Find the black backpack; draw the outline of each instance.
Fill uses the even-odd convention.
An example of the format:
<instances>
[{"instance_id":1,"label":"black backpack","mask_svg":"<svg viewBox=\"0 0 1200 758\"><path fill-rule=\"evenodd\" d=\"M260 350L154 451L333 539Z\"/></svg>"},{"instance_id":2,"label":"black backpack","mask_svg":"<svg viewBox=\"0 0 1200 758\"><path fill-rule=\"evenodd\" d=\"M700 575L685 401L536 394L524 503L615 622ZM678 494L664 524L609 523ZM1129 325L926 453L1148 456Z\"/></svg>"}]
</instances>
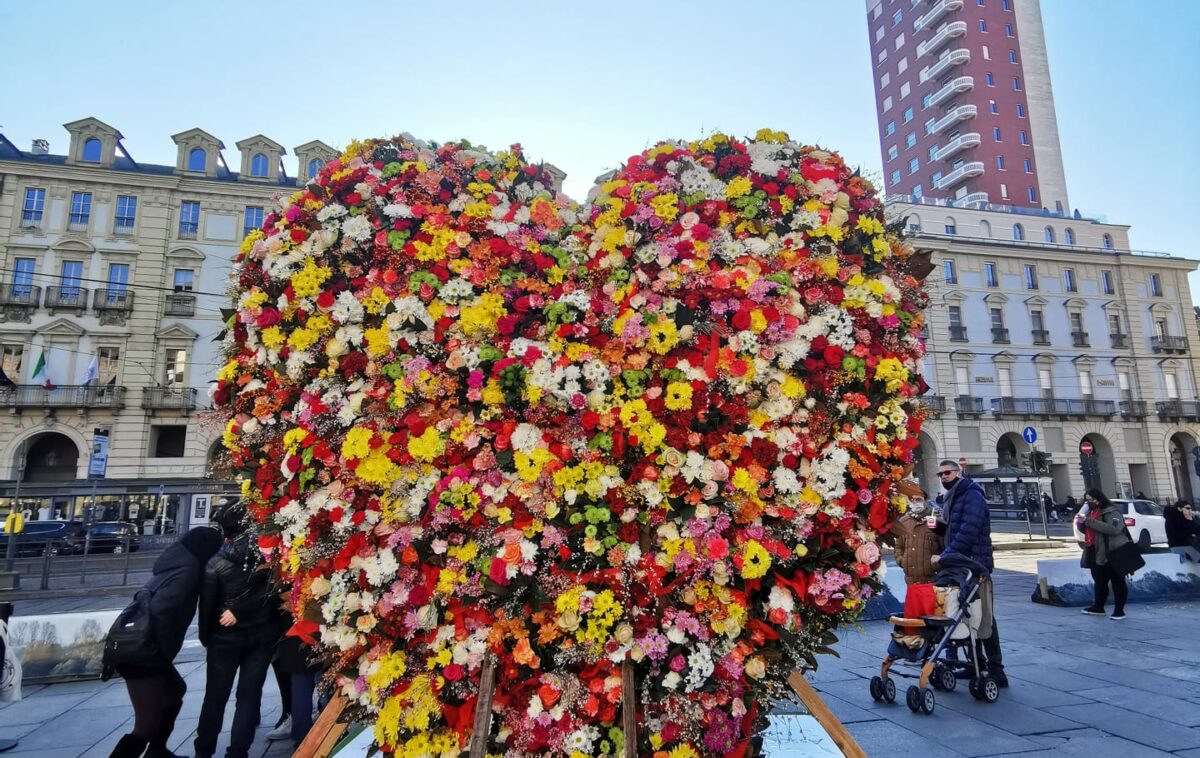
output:
<instances>
[{"instance_id":1,"label":"black backpack","mask_svg":"<svg viewBox=\"0 0 1200 758\"><path fill-rule=\"evenodd\" d=\"M106 638L102 659L103 670L111 676L111 672L121 667L138 667L147 668L160 665L162 661L161 651L155 638L151 622L150 603L152 592L149 588L144 588L137 593L130 605L123 610L112 625Z\"/></svg>"}]
</instances>

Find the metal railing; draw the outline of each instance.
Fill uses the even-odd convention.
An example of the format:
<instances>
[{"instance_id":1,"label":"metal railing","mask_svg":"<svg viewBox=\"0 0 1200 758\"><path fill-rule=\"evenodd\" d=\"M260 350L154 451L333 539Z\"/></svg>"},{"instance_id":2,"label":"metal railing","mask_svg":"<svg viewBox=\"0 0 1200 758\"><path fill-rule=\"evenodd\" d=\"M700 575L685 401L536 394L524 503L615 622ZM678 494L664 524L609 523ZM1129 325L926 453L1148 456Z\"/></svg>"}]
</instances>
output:
<instances>
[{"instance_id":1,"label":"metal railing","mask_svg":"<svg viewBox=\"0 0 1200 758\"><path fill-rule=\"evenodd\" d=\"M991 329L992 333L992 341L996 344L1009 344L1010 341L1009 336L1009 332L1008 328L994 327Z\"/></svg>"},{"instance_id":2,"label":"metal railing","mask_svg":"<svg viewBox=\"0 0 1200 758\"><path fill-rule=\"evenodd\" d=\"M148 387L143 390L142 407L149 410L168 410L172 409L186 412L194 410L198 407L198 390L193 388Z\"/></svg>"},{"instance_id":3,"label":"metal railing","mask_svg":"<svg viewBox=\"0 0 1200 758\"><path fill-rule=\"evenodd\" d=\"M963 0L941 0L936 5L925 14L916 20L913 26L914 32L925 28L939 19L944 15L949 12L955 11L961 8L963 4Z\"/></svg>"},{"instance_id":4,"label":"metal railing","mask_svg":"<svg viewBox=\"0 0 1200 758\"><path fill-rule=\"evenodd\" d=\"M963 342L968 341L967 332L967 328L964 326L955 326L951 325L949 328L950 336L950 341Z\"/></svg>"},{"instance_id":5,"label":"metal railing","mask_svg":"<svg viewBox=\"0 0 1200 758\"><path fill-rule=\"evenodd\" d=\"M1075 347L1089 347L1090 345L1088 332L1072 331L1071 333L1073 345Z\"/></svg>"},{"instance_id":6,"label":"metal railing","mask_svg":"<svg viewBox=\"0 0 1200 758\"><path fill-rule=\"evenodd\" d=\"M1188 348L1188 341L1186 337L1180 336L1160 336L1156 335L1151 337L1151 347L1154 352L1185 352Z\"/></svg>"},{"instance_id":7,"label":"metal railing","mask_svg":"<svg viewBox=\"0 0 1200 758\"><path fill-rule=\"evenodd\" d=\"M938 395L924 395L919 397L919 404L928 411L938 413L943 413L946 409L945 397Z\"/></svg>"},{"instance_id":8,"label":"metal railing","mask_svg":"<svg viewBox=\"0 0 1200 758\"><path fill-rule=\"evenodd\" d=\"M37 307L41 297L41 287L35 285L10 283L0 286L0 305L19 306Z\"/></svg>"},{"instance_id":9,"label":"metal railing","mask_svg":"<svg viewBox=\"0 0 1200 758\"><path fill-rule=\"evenodd\" d=\"M1156 410L1159 417L1165 419L1183 419L1200 420L1200 402L1175 400L1156 402Z\"/></svg>"},{"instance_id":10,"label":"metal railing","mask_svg":"<svg viewBox=\"0 0 1200 758\"><path fill-rule=\"evenodd\" d=\"M1040 345L1050 345L1050 334L1049 330L1043 329L1031 329L1033 343Z\"/></svg>"},{"instance_id":11,"label":"metal railing","mask_svg":"<svg viewBox=\"0 0 1200 758\"><path fill-rule=\"evenodd\" d=\"M109 287L95 290L93 298L93 308L97 311L105 310L110 311L123 311L128 312L132 310L134 294L131 290L124 288Z\"/></svg>"},{"instance_id":12,"label":"metal railing","mask_svg":"<svg viewBox=\"0 0 1200 758\"><path fill-rule=\"evenodd\" d=\"M917 57L920 58L932 52L936 52L946 42L953 38L965 35L967 31L967 24L962 21L955 21L944 26L931 38L917 47Z\"/></svg>"},{"instance_id":13,"label":"metal railing","mask_svg":"<svg viewBox=\"0 0 1200 758\"><path fill-rule=\"evenodd\" d=\"M970 51L965 48L959 48L950 52L945 56L939 59L939 61L922 70L919 77L922 84L931 79L934 79L954 66L967 63L970 59Z\"/></svg>"},{"instance_id":14,"label":"metal railing","mask_svg":"<svg viewBox=\"0 0 1200 758\"><path fill-rule=\"evenodd\" d=\"M76 286L51 286L46 288L44 303L46 308L51 310L59 308L75 309L81 313L87 309L90 290Z\"/></svg>"},{"instance_id":15,"label":"metal railing","mask_svg":"<svg viewBox=\"0 0 1200 758\"><path fill-rule=\"evenodd\" d=\"M198 222L180 222L179 226L178 235L179 239L184 240L195 240L198 236Z\"/></svg>"},{"instance_id":16,"label":"metal railing","mask_svg":"<svg viewBox=\"0 0 1200 758\"><path fill-rule=\"evenodd\" d=\"M125 387L109 385L66 385L50 387L39 385L13 385L6 387L0 387L0 406L13 409L32 408L103 408L118 409L124 407Z\"/></svg>"},{"instance_id":17,"label":"metal railing","mask_svg":"<svg viewBox=\"0 0 1200 758\"><path fill-rule=\"evenodd\" d=\"M1128 335L1120 333L1110 333L1111 346L1114 348L1128 348L1128 343L1127 341Z\"/></svg>"},{"instance_id":18,"label":"metal railing","mask_svg":"<svg viewBox=\"0 0 1200 758\"><path fill-rule=\"evenodd\" d=\"M185 316L190 316L194 315L196 306L196 296L189 293L168 293L165 300L164 311L164 315Z\"/></svg>"},{"instance_id":19,"label":"metal railing","mask_svg":"<svg viewBox=\"0 0 1200 758\"><path fill-rule=\"evenodd\" d=\"M984 411L983 399L965 395L960 395L955 398L955 410L959 415L982 414Z\"/></svg>"},{"instance_id":20,"label":"metal railing","mask_svg":"<svg viewBox=\"0 0 1200 758\"><path fill-rule=\"evenodd\" d=\"M965 179L983 174L985 170L984 164L980 161L966 162L943 177L937 182L936 187L941 188L949 187Z\"/></svg>"},{"instance_id":21,"label":"metal railing","mask_svg":"<svg viewBox=\"0 0 1200 758\"><path fill-rule=\"evenodd\" d=\"M970 75L957 77L948 82L931 96L929 102L929 106L937 106L957 94L971 90L974 86L974 79Z\"/></svg>"},{"instance_id":22,"label":"metal railing","mask_svg":"<svg viewBox=\"0 0 1200 758\"><path fill-rule=\"evenodd\" d=\"M1141 418L1146 416L1148 412L1146 401L1126 400L1121 400L1119 406L1121 415L1132 418Z\"/></svg>"},{"instance_id":23,"label":"metal railing","mask_svg":"<svg viewBox=\"0 0 1200 758\"><path fill-rule=\"evenodd\" d=\"M992 398L991 407L993 415L1040 416L1087 416L1110 417L1117 413L1117 401L1090 398L1076 399L1046 398Z\"/></svg>"},{"instance_id":24,"label":"metal railing","mask_svg":"<svg viewBox=\"0 0 1200 758\"><path fill-rule=\"evenodd\" d=\"M973 118L977 116L978 112L977 106L968 104L966 105L961 105L949 111L940 119L936 121L930 129L930 133L938 133L947 127L957 122Z\"/></svg>"}]
</instances>

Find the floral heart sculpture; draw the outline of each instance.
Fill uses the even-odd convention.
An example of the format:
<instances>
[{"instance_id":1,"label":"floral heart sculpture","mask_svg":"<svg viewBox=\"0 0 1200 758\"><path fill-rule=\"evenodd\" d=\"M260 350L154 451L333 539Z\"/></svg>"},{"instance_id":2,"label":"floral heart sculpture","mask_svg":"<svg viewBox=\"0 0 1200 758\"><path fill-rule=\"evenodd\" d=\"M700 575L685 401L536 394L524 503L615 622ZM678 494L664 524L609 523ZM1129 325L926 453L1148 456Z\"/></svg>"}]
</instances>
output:
<instances>
[{"instance_id":1,"label":"floral heart sculpture","mask_svg":"<svg viewBox=\"0 0 1200 758\"><path fill-rule=\"evenodd\" d=\"M228 418L224 439L261 532L260 542L291 586L297 634L319 640L331 663L331 677L385 752L408 756L457 756L468 745L485 660L497 674L489 754L509 756L614 756L623 752L621 665L633 662L637 685L638 754L668 757L750 755L770 701L787 696L787 675L811 667L879 585L880 540L905 502L891 486L907 472L917 443L923 294L910 251L885 224L875 189L835 155L766 130L743 142L719 134L696 142L665 142L631 159L578 206L556 194L545 168L526 163L518 146L496 155L464 144L430 145L405 137L354 144L246 239L236 267L236 303L214 399Z\"/></svg>"}]
</instances>

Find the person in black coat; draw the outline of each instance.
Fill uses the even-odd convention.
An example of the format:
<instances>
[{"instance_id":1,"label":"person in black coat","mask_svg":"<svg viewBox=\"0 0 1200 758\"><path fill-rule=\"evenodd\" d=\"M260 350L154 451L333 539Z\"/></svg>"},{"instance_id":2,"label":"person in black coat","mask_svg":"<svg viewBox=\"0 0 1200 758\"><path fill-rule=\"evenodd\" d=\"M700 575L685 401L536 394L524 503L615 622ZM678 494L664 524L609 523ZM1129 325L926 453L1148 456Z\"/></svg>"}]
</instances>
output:
<instances>
[{"instance_id":1,"label":"person in black coat","mask_svg":"<svg viewBox=\"0 0 1200 758\"><path fill-rule=\"evenodd\" d=\"M222 542L221 531L205 525L191 530L159 556L152 569L152 577L141 590L150 594L149 607L151 628L161 655L161 661L154 665L141 667L121 666L116 671L124 678L134 712L134 731L123 736L111 754L111 758L132 758L144 755L148 758L170 758L174 755L166 747L186 692L186 684L172 663L181 648L189 626L196 611L202 576L208 560L217 552Z\"/></svg>"},{"instance_id":2,"label":"person in black coat","mask_svg":"<svg viewBox=\"0 0 1200 758\"><path fill-rule=\"evenodd\" d=\"M194 747L197 758L212 758L223 726L223 716L236 677L237 681L236 706L226 758L247 758L259 720L263 688L278 635L277 615L273 598L269 601L269 573L265 568L254 536L244 528L245 510L236 506L216 517L226 534L226 543L208 563L201 588L198 621L200 642L207 648L205 697L202 704Z\"/></svg>"},{"instance_id":3,"label":"person in black coat","mask_svg":"<svg viewBox=\"0 0 1200 758\"><path fill-rule=\"evenodd\" d=\"M1168 546L1174 548L1179 547L1184 548L1191 547L1200 531L1200 519L1196 516L1192 504L1186 501L1181 500L1165 509L1164 513L1166 534Z\"/></svg>"}]
</instances>

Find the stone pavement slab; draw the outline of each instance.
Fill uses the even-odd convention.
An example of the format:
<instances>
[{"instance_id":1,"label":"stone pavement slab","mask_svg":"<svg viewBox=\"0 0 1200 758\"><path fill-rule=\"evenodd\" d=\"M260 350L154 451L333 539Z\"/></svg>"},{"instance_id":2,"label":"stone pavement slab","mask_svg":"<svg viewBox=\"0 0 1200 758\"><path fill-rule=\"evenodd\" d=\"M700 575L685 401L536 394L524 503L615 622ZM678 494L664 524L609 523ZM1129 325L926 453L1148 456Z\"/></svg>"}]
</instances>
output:
<instances>
[{"instance_id":1,"label":"stone pavement slab","mask_svg":"<svg viewBox=\"0 0 1200 758\"><path fill-rule=\"evenodd\" d=\"M1185 727L1200 727L1200 708L1192 707L1181 703L1177 696L1140 691L1132 698L1127 688L1116 686L1111 686L1094 690L1085 690L1075 693L1080 697L1122 708L1144 715L1163 718Z\"/></svg>"},{"instance_id":2,"label":"stone pavement slab","mask_svg":"<svg viewBox=\"0 0 1200 758\"><path fill-rule=\"evenodd\" d=\"M1166 751L1173 751L1191 748L1200 748L1200 731L1178 725L1171 720L1173 715L1170 711L1157 718L1133 712L1126 708L1100 703L1082 705L1062 706L1047 709L1052 713L1093 727L1133 742Z\"/></svg>"},{"instance_id":3,"label":"stone pavement slab","mask_svg":"<svg viewBox=\"0 0 1200 758\"><path fill-rule=\"evenodd\" d=\"M1142 745L1092 729L1084 729L1059 734L1045 735L1031 738L1032 740L1046 745L1048 749L1024 754L1020 758L1055 758L1061 756L1077 756L1081 758L1159 758L1178 754L1169 753Z\"/></svg>"}]
</instances>

